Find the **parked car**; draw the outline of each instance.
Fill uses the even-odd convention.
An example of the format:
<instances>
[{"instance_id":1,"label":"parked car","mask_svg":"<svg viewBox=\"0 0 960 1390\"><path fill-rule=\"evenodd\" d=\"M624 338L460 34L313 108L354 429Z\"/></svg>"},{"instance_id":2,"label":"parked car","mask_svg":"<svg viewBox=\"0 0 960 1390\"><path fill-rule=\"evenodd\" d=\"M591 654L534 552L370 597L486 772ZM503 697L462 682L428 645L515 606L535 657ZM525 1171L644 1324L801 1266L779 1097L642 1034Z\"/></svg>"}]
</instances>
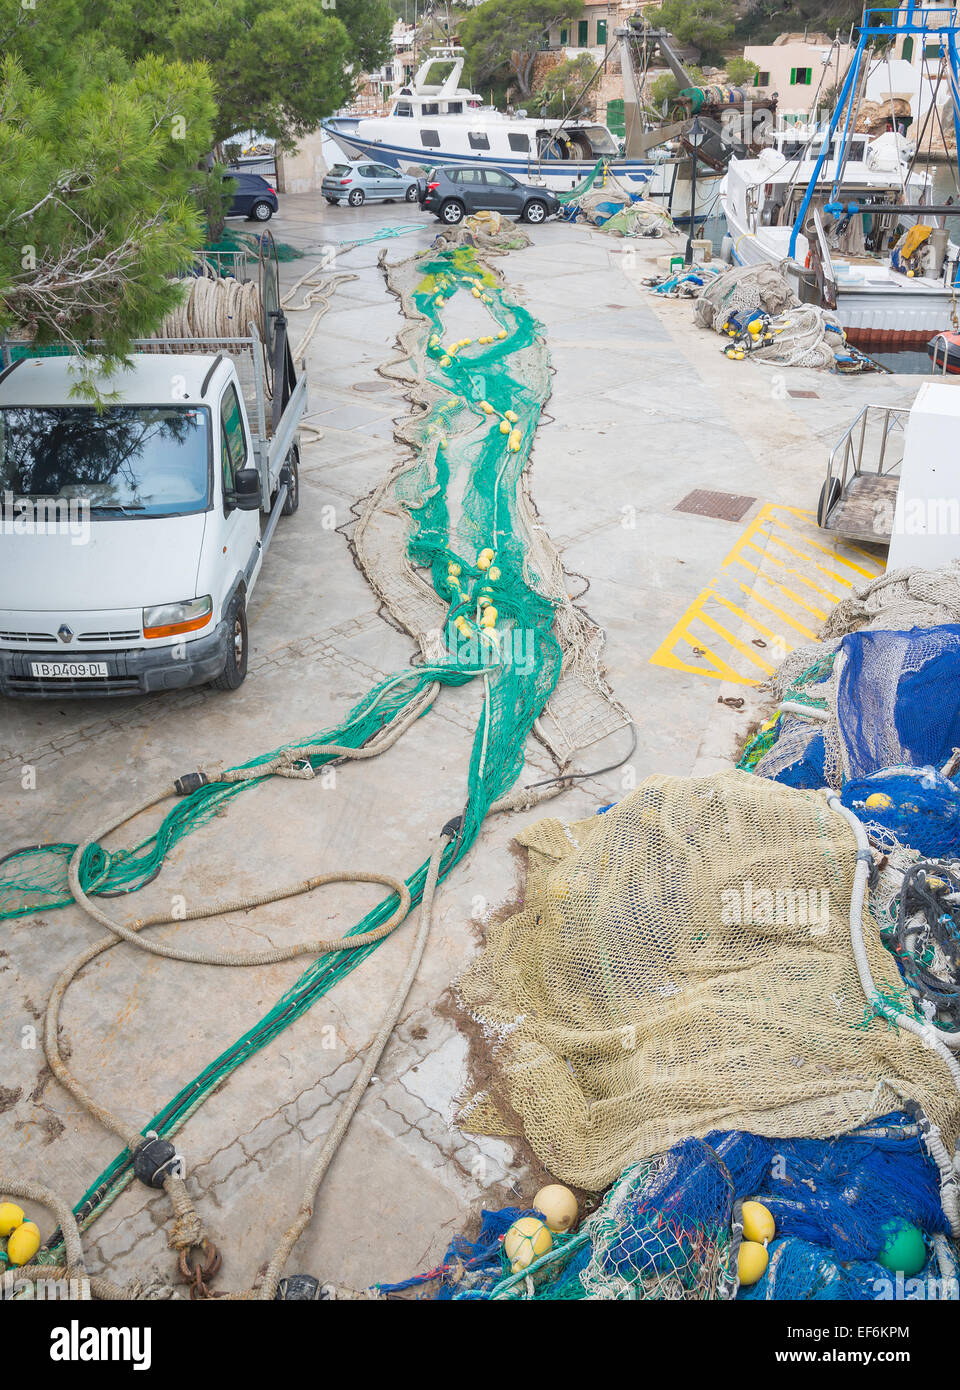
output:
<instances>
[{"instance_id":1,"label":"parked car","mask_svg":"<svg viewBox=\"0 0 960 1390\"><path fill-rule=\"evenodd\" d=\"M227 216L245 216L249 219L266 222L280 209L275 188L262 176L237 170L229 170L229 177L237 184Z\"/></svg>"},{"instance_id":2,"label":"parked car","mask_svg":"<svg viewBox=\"0 0 960 1390\"><path fill-rule=\"evenodd\" d=\"M420 206L443 222L452 225L459 223L465 215L487 210L513 215L529 223L538 224L560 209L560 202L553 193L544 188L521 183L508 173L495 167L446 165L431 170L427 177L418 180L417 195Z\"/></svg>"},{"instance_id":3,"label":"parked car","mask_svg":"<svg viewBox=\"0 0 960 1390\"><path fill-rule=\"evenodd\" d=\"M380 200L384 201L403 200L413 203L416 199L418 189L417 180L388 165L364 160L358 160L332 166L322 181L321 192L331 206L345 200L350 206L357 207L368 201Z\"/></svg>"}]
</instances>

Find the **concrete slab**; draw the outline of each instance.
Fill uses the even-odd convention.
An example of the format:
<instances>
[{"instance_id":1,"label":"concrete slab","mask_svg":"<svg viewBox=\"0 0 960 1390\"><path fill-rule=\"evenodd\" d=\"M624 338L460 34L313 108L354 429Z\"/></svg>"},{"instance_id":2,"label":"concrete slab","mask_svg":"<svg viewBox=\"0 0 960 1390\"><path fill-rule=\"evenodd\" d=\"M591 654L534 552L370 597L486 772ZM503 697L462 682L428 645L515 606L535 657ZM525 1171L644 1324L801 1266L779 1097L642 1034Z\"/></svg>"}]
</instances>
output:
<instances>
[{"instance_id":1,"label":"concrete slab","mask_svg":"<svg viewBox=\"0 0 960 1390\"><path fill-rule=\"evenodd\" d=\"M606 631L605 662L617 696L635 715L640 741L628 768L586 779L548 805L547 813L573 820L620 796L631 781L655 771L686 773L736 755L739 717L717 702L717 683L650 663L653 654L720 565L741 527L672 510L693 487L727 490L793 506L815 506L829 442L869 399L910 402L915 379L843 379L805 370L789 373L789 387L816 391L815 398L790 398L784 374L723 359L716 338L693 327L691 305L653 300L640 283L671 243L639 244L628 258L599 232L551 223L532 231L533 245L500 261L508 282L543 323L556 376L533 456L533 490L545 527L564 543L571 588ZM352 507L403 455L390 436L399 395L358 392L388 355L402 320L376 262L381 250L394 262L431 244L438 227L410 207L329 209L318 195L287 196L273 231L358 277L340 289L308 348L313 434L304 447L301 510L282 522L250 611L252 658L247 683L232 696L205 690L111 703L4 703L0 709L0 847L86 836L196 766L232 765L291 739L332 727L373 682L410 661L413 642L384 619L346 544ZM359 1287L428 1267L478 1206L530 1198L532 1180L510 1145L457 1133L452 1104L463 1083L464 1043L438 1005L482 937L483 925L520 887L509 839L543 810L494 818L438 896L438 926L397 1035L323 1190L317 1212L290 1266ZM330 784L281 781L251 790L173 850L159 878L134 897L111 905L127 919L183 901L207 903L344 866L406 874L426 857L440 825L461 807L479 695L469 687L444 691L434 710L376 762L338 769ZM358 1066L409 949L409 924L304 1016L231 1075L177 1136L187 1158L190 1188L224 1258L222 1287L247 1287L297 1208L304 1178ZM300 975L305 959L261 969L213 969L159 961L122 945L85 971L67 997L62 1020L73 1066L98 1097L137 1125L267 1010ZM37 1036L42 1010L59 971L102 931L73 907L8 922L0 960L8 1046L0 1107L5 1161L77 1200L118 1146L48 1075ZM374 889L342 886L245 913L157 929L158 939L246 950L343 932L377 899ZM170 1275L164 1200L132 1184L87 1234L90 1268L119 1280ZM350 250L342 245L390 224L410 234ZM526 781L551 773L542 745L530 742ZM581 755L584 770L621 756L606 744ZM110 840L124 846L158 820L155 811ZM309 260L282 264L288 288L309 269ZM294 338L307 327L314 309L290 312Z\"/></svg>"}]
</instances>

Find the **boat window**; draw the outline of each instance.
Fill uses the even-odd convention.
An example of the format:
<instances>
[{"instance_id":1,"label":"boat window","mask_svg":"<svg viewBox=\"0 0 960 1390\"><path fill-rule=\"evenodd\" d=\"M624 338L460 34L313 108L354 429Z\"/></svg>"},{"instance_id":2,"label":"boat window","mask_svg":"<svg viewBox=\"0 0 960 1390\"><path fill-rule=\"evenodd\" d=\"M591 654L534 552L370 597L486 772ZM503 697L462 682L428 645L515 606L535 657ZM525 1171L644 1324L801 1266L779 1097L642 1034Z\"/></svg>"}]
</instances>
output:
<instances>
[{"instance_id":1,"label":"boat window","mask_svg":"<svg viewBox=\"0 0 960 1390\"><path fill-rule=\"evenodd\" d=\"M508 132L508 141L510 149L516 152L528 153L530 147L528 135L524 133Z\"/></svg>"},{"instance_id":2,"label":"boat window","mask_svg":"<svg viewBox=\"0 0 960 1390\"><path fill-rule=\"evenodd\" d=\"M448 114L461 114L463 109L462 101L449 101L447 104L447 110Z\"/></svg>"},{"instance_id":3,"label":"boat window","mask_svg":"<svg viewBox=\"0 0 960 1390\"><path fill-rule=\"evenodd\" d=\"M439 114L439 104L435 102L426 102L421 104L421 115L435 115Z\"/></svg>"},{"instance_id":4,"label":"boat window","mask_svg":"<svg viewBox=\"0 0 960 1390\"><path fill-rule=\"evenodd\" d=\"M488 150L490 146L489 138L485 132L469 132L469 144L472 149Z\"/></svg>"},{"instance_id":5,"label":"boat window","mask_svg":"<svg viewBox=\"0 0 960 1390\"><path fill-rule=\"evenodd\" d=\"M439 133L435 130L422 129L421 132L421 142L424 147L429 147L438 148L441 144Z\"/></svg>"},{"instance_id":6,"label":"boat window","mask_svg":"<svg viewBox=\"0 0 960 1390\"><path fill-rule=\"evenodd\" d=\"M592 152L597 155L618 155L619 147L608 130L602 126L593 126L585 129L582 133L586 135Z\"/></svg>"},{"instance_id":7,"label":"boat window","mask_svg":"<svg viewBox=\"0 0 960 1390\"><path fill-rule=\"evenodd\" d=\"M393 113L398 117L412 117L412 105L408 102L398 102Z\"/></svg>"}]
</instances>

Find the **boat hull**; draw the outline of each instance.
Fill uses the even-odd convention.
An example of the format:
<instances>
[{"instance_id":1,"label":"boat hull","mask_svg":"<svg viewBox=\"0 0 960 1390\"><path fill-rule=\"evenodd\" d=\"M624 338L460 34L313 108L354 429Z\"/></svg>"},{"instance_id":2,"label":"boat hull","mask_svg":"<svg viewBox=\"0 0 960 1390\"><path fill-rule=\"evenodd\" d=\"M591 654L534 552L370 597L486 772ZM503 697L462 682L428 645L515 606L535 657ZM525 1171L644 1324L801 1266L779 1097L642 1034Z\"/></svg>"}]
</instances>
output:
<instances>
[{"instance_id":1,"label":"boat hull","mask_svg":"<svg viewBox=\"0 0 960 1390\"><path fill-rule=\"evenodd\" d=\"M924 350L932 335L952 328L953 301L949 289L918 281L880 285L838 285L836 315L851 345L866 350ZM739 224L724 198L722 204L732 245L731 254L734 263L744 265L768 264L777 267L786 254L785 247L767 247L757 236ZM787 273L796 290L799 283Z\"/></svg>"},{"instance_id":2,"label":"boat hull","mask_svg":"<svg viewBox=\"0 0 960 1390\"><path fill-rule=\"evenodd\" d=\"M408 172L412 169L469 163L488 163L511 174L520 181L533 181L555 192L567 192L589 176L596 166L596 160L545 160L535 163L526 157L497 157L446 152L441 149L421 149L379 140L367 140L359 131L356 120L348 117L328 119L324 128L348 158L370 158ZM671 207L674 220L678 225L689 224L691 188L688 178L678 176L675 164L638 159L610 158L606 167L629 190ZM697 222L702 222L716 201L716 177L701 169L697 183Z\"/></svg>"}]
</instances>

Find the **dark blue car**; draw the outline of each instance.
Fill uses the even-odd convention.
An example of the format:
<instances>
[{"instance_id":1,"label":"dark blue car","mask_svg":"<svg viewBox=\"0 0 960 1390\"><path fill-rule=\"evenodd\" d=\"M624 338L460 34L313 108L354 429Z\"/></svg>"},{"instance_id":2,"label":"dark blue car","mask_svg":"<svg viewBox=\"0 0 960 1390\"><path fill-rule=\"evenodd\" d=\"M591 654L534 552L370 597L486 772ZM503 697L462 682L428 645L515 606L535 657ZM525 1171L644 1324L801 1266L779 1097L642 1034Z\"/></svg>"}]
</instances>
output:
<instances>
[{"instance_id":1,"label":"dark blue car","mask_svg":"<svg viewBox=\"0 0 960 1390\"><path fill-rule=\"evenodd\" d=\"M267 221L280 209L275 189L261 175L231 170L228 175L236 184L228 216L245 216L249 219L263 222Z\"/></svg>"}]
</instances>

